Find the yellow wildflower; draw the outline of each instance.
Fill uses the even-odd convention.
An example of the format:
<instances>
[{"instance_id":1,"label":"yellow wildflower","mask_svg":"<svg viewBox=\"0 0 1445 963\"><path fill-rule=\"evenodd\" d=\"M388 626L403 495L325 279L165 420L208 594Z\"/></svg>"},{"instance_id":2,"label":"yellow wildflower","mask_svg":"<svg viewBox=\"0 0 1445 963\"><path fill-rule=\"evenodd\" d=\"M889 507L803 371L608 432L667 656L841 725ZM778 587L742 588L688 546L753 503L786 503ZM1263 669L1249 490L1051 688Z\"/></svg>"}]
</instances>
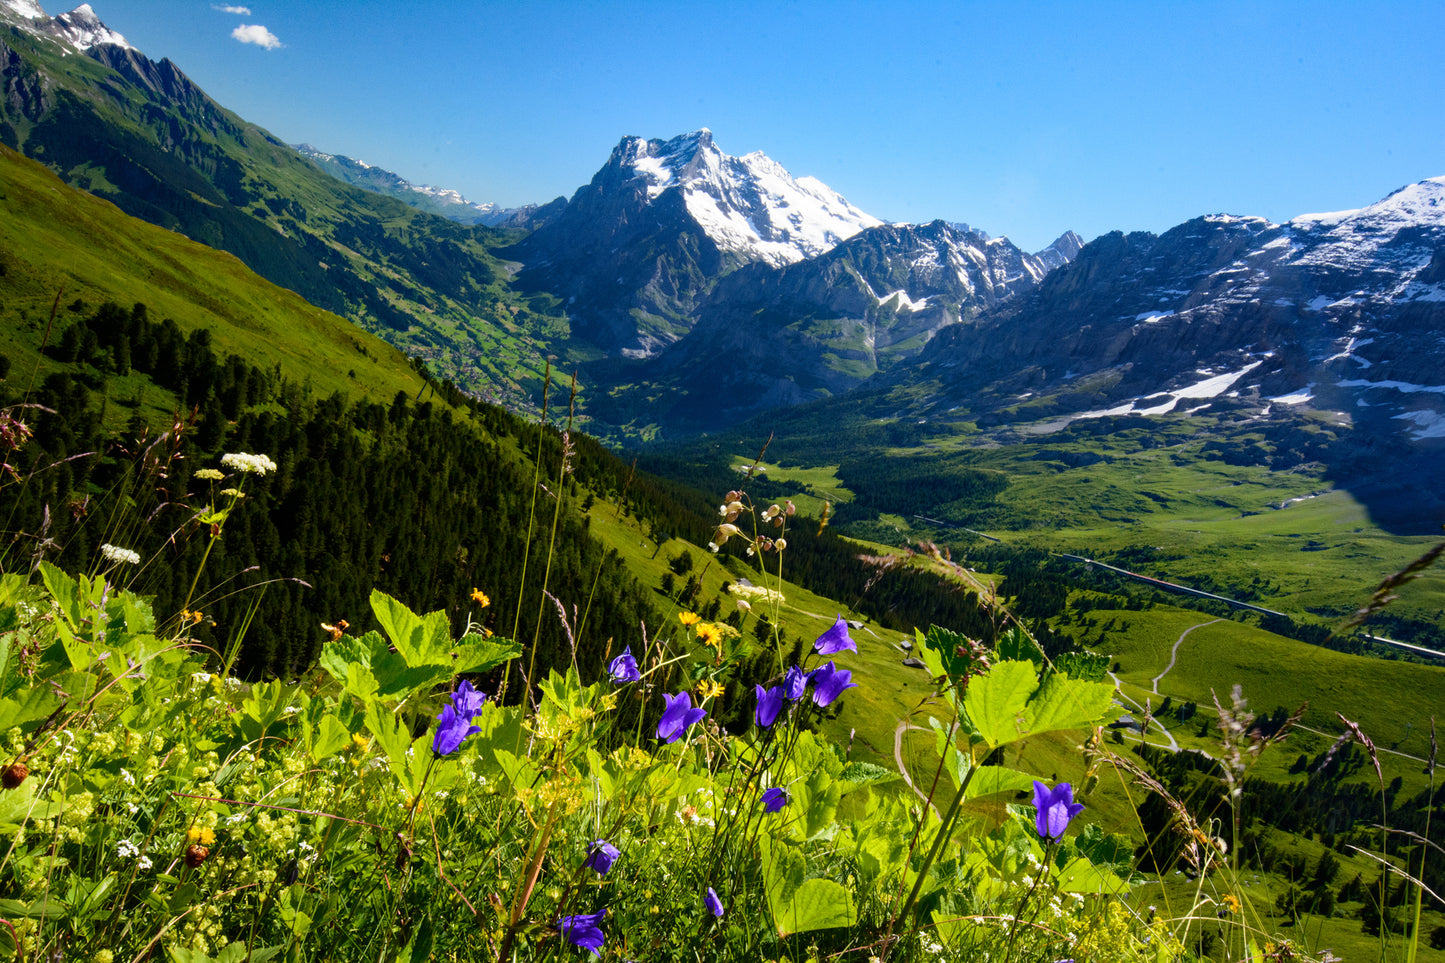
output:
<instances>
[{"instance_id":1,"label":"yellow wildflower","mask_svg":"<svg viewBox=\"0 0 1445 963\"><path fill-rule=\"evenodd\" d=\"M701 621L701 617L694 613L686 610L679 615L680 622L685 626L691 626Z\"/></svg>"},{"instance_id":2,"label":"yellow wildflower","mask_svg":"<svg viewBox=\"0 0 1445 963\"><path fill-rule=\"evenodd\" d=\"M1222 900L1223 905L1230 914L1235 914L1239 912L1241 908L1241 904L1237 897L1232 894L1226 894Z\"/></svg>"},{"instance_id":3,"label":"yellow wildflower","mask_svg":"<svg viewBox=\"0 0 1445 963\"><path fill-rule=\"evenodd\" d=\"M215 841L215 834L212 829L196 825L192 825L187 831L186 837L188 842L192 844L199 844L207 846L213 845Z\"/></svg>"},{"instance_id":4,"label":"yellow wildflower","mask_svg":"<svg viewBox=\"0 0 1445 963\"><path fill-rule=\"evenodd\" d=\"M469 597L482 608L490 606L490 599L482 590L474 588Z\"/></svg>"},{"instance_id":5,"label":"yellow wildflower","mask_svg":"<svg viewBox=\"0 0 1445 963\"><path fill-rule=\"evenodd\" d=\"M703 679L698 684L696 688L700 696L700 700L715 699L719 698L724 694L725 688L722 684L710 679Z\"/></svg>"},{"instance_id":6,"label":"yellow wildflower","mask_svg":"<svg viewBox=\"0 0 1445 963\"><path fill-rule=\"evenodd\" d=\"M722 643L723 633L718 625L711 623L698 623L696 631L698 638L708 645L720 651Z\"/></svg>"}]
</instances>

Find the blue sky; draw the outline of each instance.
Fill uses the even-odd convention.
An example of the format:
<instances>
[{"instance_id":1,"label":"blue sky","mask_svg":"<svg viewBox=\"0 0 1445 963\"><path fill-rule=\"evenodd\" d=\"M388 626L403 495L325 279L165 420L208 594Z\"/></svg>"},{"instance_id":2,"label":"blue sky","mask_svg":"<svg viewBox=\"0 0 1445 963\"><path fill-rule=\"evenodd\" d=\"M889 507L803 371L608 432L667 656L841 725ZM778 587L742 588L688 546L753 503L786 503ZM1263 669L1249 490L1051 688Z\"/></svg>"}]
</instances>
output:
<instances>
[{"instance_id":1,"label":"blue sky","mask_svg":"<svg viewBox=\"0 0 1445 963\"><path fill-rule=\"evenodd\" d=\"M668 138L706 125L727 154L763 151L797 175L816 176L873 216L896 221L959 220L1037 250L1068 228L1089 239L1114 229L1161 231L1201 213L1254 214L1281 221L1298 214L1364 206L1405 184L1445 172L1445 15L1438 2L1027 3L612 2L240 1L247 14L192 0L90 0L100 18L153 59L170 58L222 104L288 142L306 142L392 170L415 182L455 188L474 200L513 206L570 194L591 178L623 135ZM244 43L232 34L243 25L253 40L273 36L280 46Z\"/></svg>"}]
</instances>

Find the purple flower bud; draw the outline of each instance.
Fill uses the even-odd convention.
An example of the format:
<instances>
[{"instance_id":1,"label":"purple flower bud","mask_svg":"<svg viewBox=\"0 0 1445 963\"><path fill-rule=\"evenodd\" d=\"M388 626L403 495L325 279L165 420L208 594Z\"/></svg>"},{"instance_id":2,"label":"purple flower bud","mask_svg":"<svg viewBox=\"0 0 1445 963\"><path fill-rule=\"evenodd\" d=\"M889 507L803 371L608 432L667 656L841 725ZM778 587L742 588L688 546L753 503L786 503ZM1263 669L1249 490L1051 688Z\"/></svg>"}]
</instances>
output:
<instances>
[{"instance_id":1,"label":"purple flower bud","mask_svg":"<svg viewBox=\"0 0 1445 963\"><path fill-rule=\"evenodd\" d=\"M1085 808L1082 803L1074 803L1072 787L1069 783L1060 783L1052 790L1040 781L1034 781L1034 804L1036 808L1036 828L1042 838L1048 841L1061 839L1067 827L1074 817Z\"/></svg>"},{"instance_id":2,"label":"purple flower bud","mask_svg":"<svg viewBox=\"0 0 1445 963\"><path fill-rule=\"evenodd\" d=\"M833 662L831 661L809 673L809 681L814 686L813 702L820 707L829 706L846 688L857 687L856 683L851 683L851 670L838 670Z\"/></svg>"},{"instance_id":3,"label":"purple flower bud","mask_svg":"<svg viewBox=\"0 0 1445 963\"><path fill-rule=\"evenodd\" d=\"M765 813L776 813L791 802L791 798L788 792L779 786L766 790L760 797Z\"/></svg>"},{"instance_id":4,"label":"purple flower bud","mask_svg":"<svg viewBox=\"0 0 1445 963\"><path fill-rule=\"evenodd\" d=\"M815 642L815 651L821 655L831 655L844 650L857 651L856 645L849 635L847 622L839 615L834 625L817 638Z\"/></svg>"},{"instance_id":5,"label":"purple flower bud","mask_svg":"<svg viewBox=\"0 0 1445 963\"><path fill-rule=\"evenodd\" d=\"M755 685L757 704L755 711L755 722L759 727L767 728L771 726L784 706L783 688L775 686L765 690L761 685Z\"/></svg>"},{"instance_id":6,"label":"purple flower bud","mask_svg":"<svg viewBox=\"0 0 1445 963\"><path fill-rule=\"evenodd\" d=\"M439 724L434 735L433 750L438 756L446 756L456 751L467 737L481 731L479 727L470 724L469 718L459 714L452 703L448 703L438 716Z\"/></svg>"},{"instance_id":7,"label":"purple flower bud","mask_svg":"<svg viewBox=\"0 0 1445 963\"><path fill-rule=\"evenodd\" d=\"M787 670L782 685L783 694L789 701L796 701L801 699L805 693L810 676L798 666L794 665Z\"/></svg>"},{"instance_id":8,"label":"purple flower bud","mask_svg":"<svg viewBox=\"0 0 1445 963\"><path fill-rule=\"evenodd\" d=\"M459 684L452 697L452 704L457 714L463 717L469 722L479 713L487 699L487 695L479 690L475 689L469 681L464 679Z\"/></svg>"},{"instance_id":9,"label":"purple flower bud","mask_svg":"<svg viewBox=\"0 0 1445 963\"><path fill-rule=\"evenodd\" d=\"M600 951L606 939L600 928L600 924L606 912L605 908L594 914L583 914L560 917L555 924L567 941L600 957Z\"/></svg>"},{"instance_id":10,"label":"purple flower bud","mask_svg":"<svg viewBox=\"0 0 1445 963\"><path fill-rule=\"evenodd\" d=\"M706 891L704 902L706 907L711 914L719 918L724 915L724 908L722 903L716 892L712 887L708 887Z\"/></svg>"},{"instance_id":11,"label":"purple flower bud","mask_svg":"<svg viewBox=\"0 0 1445 963\"><path fill-rule=\"evenodd\" d=\"M620 855L620 851L614 846L602 839L597 839L588 845L588 855L584 863L586 867L592 869L599 875L605 875Z\"/></svg>"},{"instance_id":12,"label":"purple flower bud","mask_svg":"<svg viewBox=\"0 0 1445 963\"><path fill-rule=\"evenodd\" d=\"M629 645L623 653L611 661L609 665L610 680L618 684L638 681L642 678L637 663L630 651Z\"/></svg>"},{"instance_id":13,"label":"purple flower bud","mask_svg":"<svg viewBox=\"0 0 1445 963\"><path fill-rule=\"evenodd\" d=\"M665 708L656 730L656 738L668 743L674 742L685 733L686 729L706 716L706 710L692 707L689 693L685 690L674 696L664 695Z\"/></svg>"}]
</instances>

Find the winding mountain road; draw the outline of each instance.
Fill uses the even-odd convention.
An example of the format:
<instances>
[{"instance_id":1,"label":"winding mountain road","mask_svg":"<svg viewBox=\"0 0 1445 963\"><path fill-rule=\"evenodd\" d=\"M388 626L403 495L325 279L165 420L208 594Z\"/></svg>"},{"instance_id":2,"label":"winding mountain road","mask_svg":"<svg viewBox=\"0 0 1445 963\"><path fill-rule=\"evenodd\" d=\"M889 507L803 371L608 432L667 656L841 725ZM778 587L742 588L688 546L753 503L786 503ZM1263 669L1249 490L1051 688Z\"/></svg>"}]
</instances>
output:
<instances>
[{"instance_id":1,"label":"winding mountain road","mask_svg":"<svg viewBox=\"0 0 1445 963\"><path fill-rule=\"evenodd\" d=\"M1176 640L1172 647L1169 663L1160 674L1152 679L1152 690L1155 695L1159 694L1159 683L1175 666L1177 659L1177 653L1186 636L1196 629L1224 621L1221 617L1209 621L1191 626L1183 631Z\"/></svg>"}]
</instances>

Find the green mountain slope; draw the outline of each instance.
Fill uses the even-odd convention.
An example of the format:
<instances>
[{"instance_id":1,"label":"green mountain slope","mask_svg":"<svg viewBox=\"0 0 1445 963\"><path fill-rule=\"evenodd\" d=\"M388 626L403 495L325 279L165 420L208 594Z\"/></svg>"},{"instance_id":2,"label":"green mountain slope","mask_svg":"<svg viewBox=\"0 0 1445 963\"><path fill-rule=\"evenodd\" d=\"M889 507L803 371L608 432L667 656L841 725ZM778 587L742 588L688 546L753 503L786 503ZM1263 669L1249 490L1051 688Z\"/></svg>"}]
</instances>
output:
<instances>
[{"instance_id":1,"label":"green mountain slope","mask_svg":"<svg viewBox=\"0 0 1445 963\"><path fill-rule=\"evenodd\" d=\"M146 303L154 317L174 319L183 331L211 329L217 349L241 355L259 367L277 367L286 378L309 383L320 393L339 392L389 403L398 392L418 393L423 383L413 364L396 349L344 320L263 279L235 257L131 217L106 200L65 185L51 171L5 147L0 147L0 348L11 360L16 372L28 370L57 297L62 312L50 341L57 342L71 315L109 300L122 304ZM39 359L41 377L58 367L48 359Z\"/></svg>"},{"instance_id":2,"label":"green mountain slope","mask_svg":"<svg viewBox=\"0 0 1445 963\"><path fill-rule=\"evenodd\" d=\"M519 407L527 403L541 381L542 361L532 342L564 332L565 324L550 298L514 296L507 285L508 269L487 251L506 235L461 225L343 183L325 174L272 135L217 105L169 61L152 62L131 49L97 46L85 56L60 56L54 46L15 29L0 40L0 72L9 95L0 101L0 141L46 164L68 182L110 200L123 211L230 253L267 279L382 336L411 355L422 357L434 372Z\"/></svg>"}]
</instances>

